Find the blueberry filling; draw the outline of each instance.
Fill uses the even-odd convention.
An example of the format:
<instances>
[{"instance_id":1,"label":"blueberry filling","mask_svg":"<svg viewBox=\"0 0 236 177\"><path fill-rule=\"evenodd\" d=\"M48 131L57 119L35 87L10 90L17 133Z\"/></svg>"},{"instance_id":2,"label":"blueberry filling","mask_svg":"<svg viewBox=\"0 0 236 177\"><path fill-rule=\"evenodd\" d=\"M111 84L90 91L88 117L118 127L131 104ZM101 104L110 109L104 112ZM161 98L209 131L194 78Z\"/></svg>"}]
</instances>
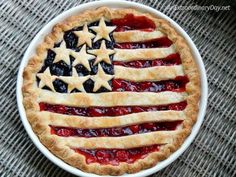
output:
<instances>
[{"instance_id":1,"label":"blueberry filling","mask_svg":"<svg viewBox=\"0 0 236 177\"><path fill-rule=\"evenodd\" d=\"M72 64L74 60L74 59L71 55L70 57L71 61L71 65L67 65L64 61L60 61L56 63L53 63L56 54L53 50L49 49L48 48L47 56L42 67L39 72L40 73L44 72L49 66L51 74L51 75L62 76L71 76L72 74ZM66 44L66 47L73 50L77 52L79 52L82 46L77 47L77 44L79 39L78 38L74 33L74 31L78 31L83 30L83 26L79 26L81 27L76 27L72 29L65 32L63 37ZM75 68L77 72L78 76L96 75L98 68L98 64L94 65L95 59L93 59L89 61L90 66L91 70L92 71L90 71L81 64L76 65ZM58 79L56 79L53 83L56 92L63 93L67 93L67 84L62 81ZM102 61L100 63L105 73L110 75L114 74L114 69L112 64L108 64ZM94 82L90 79L86 80L83 85L86 92L91 93L93 93ZM110 35L111 41L109 41L105 40L106 46L107 48L112 49L114 48L115 43L113 38L112 33ZM87 50L90 49L96 49L100 48L101 43L103 39L102 39L95 42L92 42L92 48L91 48L87 46ZM88 28L92 26L97 26L99 25L99 21L95 21L95 22L88 24ZM96 93L105 92L110 91L105 88L101 87ZM54 48L60 47L61 43L61 42L54 44ZM106 25L111 26L113 25L109 22L106 22ZM88 31L96 35L96 33L90 29ZM74 92L80 92L79 90L75 89L71 91ZM45 89L50 90L46 85L42 88ZM37 79L37 83L39 83L40 79L38 77ZM112 63L112 60L113 56L110 56L111 61ZM112 83L110 80L109 84L111 85Z\"/></svg>"},{"instance_id":2,"label":"blueberry filling","mask_svg":"<svg viewBox=\"0 0 236 177\"><path fill-rule=\"evenodd\" d=\"M86 68L81 64L79 64L75 66L75 68L79 76L86 76L90 74L89 70L86 69L88 68Z\"/></svg>"},{"instance_id":3,"label":"blueberry filling","mask_svg":"<svg viewBox=\"0 0 236 177\"><path fill-rule=\"evenodd\" d=\"M85 81L83 85L86 92L91 93L93 92L94 83L93 80L89 79L86 81Z\"/></svg>"},{"instance_id":4,"label":"blueberry filling","mask_svg":"<svg viewBox=\"0 0 236 177\"><path fill-rule=\"evenodd\" d=\"M71 74L71 66L67 65L64 61L60 61L51 65L50 66L51 75L62 76L70 76Z\"/></svg>"},{"instance_id":5,"label":"blueberry filling","mask_svg":"<svg viewBox=\"0 0 236 177\"><path fill-rule=\"evenodd\" d=\"M53 83L54 87L56 91L56 92L63 93L67 93L67 84L62 81L58 79L56 79Z\"/></svg>"}]
</instances>

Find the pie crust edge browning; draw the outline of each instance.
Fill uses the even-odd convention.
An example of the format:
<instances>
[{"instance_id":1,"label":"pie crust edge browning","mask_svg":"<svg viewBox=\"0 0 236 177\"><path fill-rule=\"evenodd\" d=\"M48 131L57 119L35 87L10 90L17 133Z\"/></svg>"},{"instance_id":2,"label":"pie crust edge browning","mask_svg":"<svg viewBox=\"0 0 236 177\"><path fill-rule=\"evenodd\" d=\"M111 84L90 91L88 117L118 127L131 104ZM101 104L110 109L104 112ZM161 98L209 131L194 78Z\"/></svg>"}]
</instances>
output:
<instances>
[{"instance_id":1,"label":"pie crust edge browning","mask_svg":"<svg viewBox=\"0 0 236 177\"><path fill-rule=\"evenodd\" d=\"M23 102L26 112L27 117L34 131L37 135L42 143L55 155L69 164L84 171L94 173L101 175L120 175L126 173L134 173L151 167L155 165L160 161L165 159L180 147L186 138L191 132L192 127L197 118L199 106L200 90L200 78L197 66L192 55L191 51L183 37L177 33L170 23L165 20L155 17L147 13L142 13L134 9L111 9L106 7L102 7L95 10L89 10L79 14L79 15L69 17L64 22L56 24L53 28L51 33L47 35L42 43L36 48L36 55L31 58L24 70L23 77L23 85L22 89L23 97ZM172 143L162 146L158 152L151 152L148 156L143 159L140 159L131 164L121 162L118 166L106 165L101 165L98 163L87 164L84 156L76 152L62 143L62 140L55 135L51 135L49 125L40 117L39 110L39 106L37 101L39 94L39 89L37 89L36 80L36 75L42 66L43 62L47 55L47 49L53 48L54 44L62 40L63 38L63 32L71 29L76 26L80 26L87 22L92 22L98 20L103 16L106 20L117 18L121 18L130 13L136 15L141 15L149 18L154 21L159 30L166 34L176 47L176 50L180 55L185 74L189 77L189 81L186 87L186 91L188 94L187 99L187 106L184 111L186 118L183 122L183 128L175 135L173 135ZM135 139L132 141L140 141L140 139Z\"/></svg>"}]
</instances>

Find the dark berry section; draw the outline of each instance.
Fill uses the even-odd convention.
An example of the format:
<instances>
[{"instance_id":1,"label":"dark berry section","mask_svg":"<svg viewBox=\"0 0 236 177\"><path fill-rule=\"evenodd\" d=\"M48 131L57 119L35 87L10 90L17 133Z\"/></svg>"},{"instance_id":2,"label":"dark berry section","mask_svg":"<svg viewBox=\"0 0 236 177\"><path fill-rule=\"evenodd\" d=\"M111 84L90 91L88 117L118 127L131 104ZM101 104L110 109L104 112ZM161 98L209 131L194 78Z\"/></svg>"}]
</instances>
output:
<instances>
[{"instance_id":1,"label":"dark berry section","mask_svg":"<svg viewBox=\"0 0 236 177\"><path fill-rule=\"evenodd\" d=\"M55 58L56 54L53 50L49 49L47 53L47 56L42 67L39 72L40 73L44 72L49 66L50 70L50 71L52 75L61 76L71 76L72 74L72 64L75 59L71 55L70 58L71 62L68 66L64 61L60 61L56 63L53 63L53 62ZM79 39L78 38L74 33L74 31L79 31L83 29L83 26L79 26L67 31L66 30L63 37L64 41L65 39L66 47L73 50L79 52L82 46L77 47L77 44ZM91 71L90 71L80 64L76 65L75 68L79 76L95 75L97 73L98 65L94 65L94 59L89 61ZM56 92L63 93L67 93L67 84L57 79L53 83ZM110 75L114 74L114 68L112 64L108 64L104 62L100 62L101 65L105 73L110 74ZM83 85L87 93L94 93L93 91L94 83L91 79L88 79ZM105 40L106 46L108 48L113 49L115 43L113 38L112 33L110 35L111 41L109 41ZM103 40L99 40L95 42L92 42L92 48L87 47L87 51L89 49L95 49L100 48L101 42ZM98 26L99 22L100 21L95 21L95 22L88 24L89 33L90 32L96 35L96 33L90 29L89 28L89 27L94 26ZM102 87L96 93L105 92L110 91ZM61 43L61 42L54 44L54 48L60 47ZM106 22L106 25L111 26L111 22ZM79 92L79 90L75 89L71 92ZM47 89L50 90L46 85L43 89ZM38 78L37 79L38 84L40 80L39 78ZM113 55L111 55L110 58L113 59ZM108 83L111 84L111 81Z\"/></svg>"},{"instance_id":2,"label":"dark berry section","mask_svg":"<svg viewBox=\"0 0 236 177\"><path fill-rule=\"evenodd\" d=\"M64 61L59 61L59 62L51 64L50 67L51 76L52 75L61 76L70 76L71 74L71 66L67 65Z\"/></svg>"},{"instance_id":3,"label":"dark berry section","mask_svg":"<svg viewBox=\"0 0 236 177\"><path fill-rule=\"evenodd\" d=\"M162 59L148 60L137 60L129 62L117 61L113 61L114 66L115 65L118 65L127 67L138 68L144 68L158 66L166 66L179 65L181 64L181 60L179 55L177 52L176 54L172 54L168 56L167 57Z\"/></svg>"},{"instance_id":4,"label":"dark berry section","mask_svg":"<svg viewBox=\"0 0 236 177\"><path fill-rule=\"evenodd\" d=\"M85 156L87 165L88 164L93 163L99 163L103 165L108 165L108 164L116 166L117 164L118 166L120 162L130 163L134 163L136 160L145 158L149 153L159 151L160 145L152 145L150 146L141 147L129 149L74 149L76 152L81 154Z\"/></svg>"},{"instance_id":5,"label":"dark berry section","mask_svg":"<svg viewBox=\"0 0 236 177\"><path fill-rule=\"evenodd\" d=\"M117 26L116 30L114 31L118 31L135 30L140 30L151 31L155 29L156 27L155 23L150 19L144 16L135 16L132 14L127 14L124 18L116 19L112 19L111 22L113 25Z\"/></svg>"},{"instance_id":6,"label":"dark berry section","mask_svg":"<svg viewBox=\"0 0 236 177\"><path fill-rule=\"evenodd\" d=\"M64 34L64 39L66 43L66 47L71 49L75 49L77 46L78 41L78 37L75 35L73 31L75 30L68 30L70 31L66 31Z\"/></svg>"},{"instance_id":7,"label":"dark berry section","mask_svg":"<svg viewBox=\"0 0 236 177\"><path fill-rule=\"evenodd\" d=\"M144 82L135 82L118 79L113 79L112 82L112 91L116 91L121 92L125 91L140 92L155 92L170 91L181 92L185 91L186 84L189 82L187 76L179 76L172 80L169 80L153 82L146 81Z\"/></svg>"},{"instance_id":8,"label":"dark berry section","mask_svg":"<svg viewBox=\"0 0 236 177\"><path fill-rule=\"evenodd\" d=\"M54 87L56 92L63 93L67 93L67 87L68 85L62 81L58 79L56 79L53 83Z\"/></svg>"},{"instance_id":9,"label":"dark berry section","mask_svg":"<svg viewBox=\"0 0 236 177\"><path fill-rule=\"evenodd\" d=\"M156 111L173 110L180 111L184 110L187 105L187 104L186 100L182 102L165 105L153 106L126 106L106 107L86 107L88 108L80 107L73 107L61 105L53 105L46 103L42 103L44 102L39 103L40 109L40 111L47 111L57 113L70 115L87 116L91 117L110 116L118 116L141 112Z\"/></svg>"},{"instance_id":10,"label":"dark berry section","mask_svg":"<svg viewBox=\"0 0 236 177\"><path fill-rule=\"evenodd\" d=\"M172 45L172 41L168 38L167 37L163 37L161 38L153 39L148 41L136 42L131 42L133 43L128 42L124 43L119 43L115 44L115 48L126 49L130 49L147 48L168 47Z\"/></svg>"},{"instance_id":11,"label":"dark berry section","mask_svg":"<svg viewBox=\"0 0 236 177\"><path fill-rule=\"evenodd\" d=\"M45 66L49 66L54 63L53 62L53 61L56 55L57 54L53 51L49 49L47 55L46 59L45 59L44 64Z\"/></svg>"},{"instance_id":12,"label":"dark berry section","mask_svg":"<svg viewBox=\"0 0 236 177\"><path fill-rule=\"evenodd\" d=\"M126 136L136 134L146 133L156 131L168 131L175 130L179 124L180 125L183 121L174 121L172 122L165 122L149 123L145 123L137 125L133 125L124 127L102 128L96 129L85 129L75 128L61 127L51 126L51 133L56 135L65 137L72 136L87 137L85 138L96 137L115 137Z\"/></svg>"}]
</instances>

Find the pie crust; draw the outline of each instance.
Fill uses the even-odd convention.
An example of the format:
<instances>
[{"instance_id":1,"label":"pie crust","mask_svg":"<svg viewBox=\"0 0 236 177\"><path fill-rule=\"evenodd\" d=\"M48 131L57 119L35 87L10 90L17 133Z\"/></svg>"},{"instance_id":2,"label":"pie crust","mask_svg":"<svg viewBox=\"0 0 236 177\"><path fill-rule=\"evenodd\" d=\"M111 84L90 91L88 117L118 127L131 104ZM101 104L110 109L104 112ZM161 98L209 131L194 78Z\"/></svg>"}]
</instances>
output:
<instances>
[{"instance_id":1,"label":"pie crust","mask_svg":"<svg viewBox=\"0 0 236 177\"><path fill-rule=\"evenodd\" d=\"M121 175L125 173L135 173L144 169L150 168L166 158L179 148L190 133L193 126L197 118L200 93L200 82L199 73L190 49L185 40L167 21L149 14L140 12L134 9L113 9L105 7L91 10L70 17L62 22L55 25L50 33L45 37L43 42L37 48L36 53L29 61L24 70L22 91L23 95L23 102L29 122L42 143L55 155L70 165L87 172L103 175ZM114 67L115 76L109 75L104 72L100 64L98 64L98 74L91 76L91 75L79 77L74 67L72 70L71 80L68 76L56 76L50 74L49 68L44 71L46 73L38 73L42 67L49 48L57 52L54 62L62 60L69 65L70 61L69 55L72 55L75 59L76 64L82 64L90 71L88 60L96 58L96 63L103 61L109 64L108 56L114 54L113 61L130 61L147 58L153 60L156 58L164 58L175 51L179 53L182 64L170 66L159 66L138 70L134 68L126 68L119 66ZM135 30L113 33L114 39L119 42L134 42L166 36L174 43L168 48L159 48L137 49L132 50L126 49L117 49L113 50L107 49L104 42L101 43L100 49L93 49L86 51L86 45L91 47L92 40L97 41L103 39L107 41L111 40L109 34L114 31L115 27L104 28L105 21L118 18L122 18L128 14L132 14L136 16L146 16L154 22L158 29L157 31L149 32ZM60 104L70 106L99 106L136 105L154 105L169 104L178 102L187 100L187 107L182 111L165 111L143 112L118 116L90 117L67 115L44 111L40 111L39 102L44 102L54 104ZM95 137L91 138L75 137L60 137L51 133L49 125L84 128L98 128L124 126L149 122L173 121L174 120L183 120L182 124L174 131L158 131L127 136L115 137ZM107 92L94 94L84 92L83 83L89 78L95 82L94 93L102 86L109 90L113 89L107 82L113 78L137 81L135 82L148 81L159 81L173 78L182 75L187 75L189 82L187 83L185 92L175 92L167 91L155 93L149 92ZM102 165L98 163L87 164L84 156L74 151L73 148L118 148L125 149L151 145L154 144L161 144L159 151L149 153L146 157L138 160L132 163L121 162L117 165ZM70 49L66 48L66 44L63 41L58 48L54 48L54 44L59 43L63 40L63 36L64 32L79 26L83 26L83 33L80 32L74 33L83 40L77 43L81 48L80 54ZM68 94L56 93L52 83L56 79L62 80L67 83L69 93L75 88L82 92ZM91 27L97 34L96 36L88 31L88 24L95 21L100 21L98 26ZM42 89L45 85L51 89L51 91ZM37 85L37 76L40 80ZM129 73L124 75L125 72Z\"/></svg>"}]
</instances>

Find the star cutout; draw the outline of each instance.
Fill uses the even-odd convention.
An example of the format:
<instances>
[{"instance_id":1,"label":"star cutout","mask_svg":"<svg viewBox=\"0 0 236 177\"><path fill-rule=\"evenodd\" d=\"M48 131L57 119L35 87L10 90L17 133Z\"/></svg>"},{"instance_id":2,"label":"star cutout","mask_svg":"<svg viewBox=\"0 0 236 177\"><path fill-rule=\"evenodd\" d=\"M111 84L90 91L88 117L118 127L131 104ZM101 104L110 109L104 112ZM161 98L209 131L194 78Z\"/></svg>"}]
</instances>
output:
<instances>
[{"instance_id":1,"label":"star cutout","mask_svg":"<svg viewBox=\"0 0 236 177\"><path fill-rule=\"evenodd\" d=\"M53 82L56 78L56 76L52 76L50 72L49 67L42 73L38 73L37 76L39 79L40 77L39 87L41 88L45 86L49 87L51 90L55 92L54 85L53 87Z\"/></svg>"},{"instance_id":2,"label":"star cutout","mask_svg":"<svg viewBox=\"0 0 236 177\"><path fill-rule=\"evenodd\" d=\"M99 24L100 25L91 27L89 28L96 32L96 36L94 40L95 43L98 40L103 38L109 41L111 41L110 37L109 36L110 33L114 30L115 30L116 26L106 26L105 22L103 17L102 17L99 22Z\"/></svg>"},{"instance_id":3,"label":"star cutout","mask_svg":"<svg viewBox=\"0 0 236 177\"><path fill-rule=\"evenodd\" d=\"M94 81L94 85L93 92L96 92L99 88L103 86L104 87L109 90L113 90L112 89L108 82L110 80L114 77L113 75L109 75L104 72L103 69L99 63L98 65L98 71L96 75L92 76L91 75L91 79Z\"/></svg>"},{"instance_id":4,"label":"star cutout","mask_svg":"<svg viewBox=\"0 0 236 177\"><path fill-rule=\"evenodd\" d=\"M68 88L67 90L69 94L73 89L77 89L82 92L87 92L84 90L83 83L87 80L88 80L90 76L87 76L79 77L75 68L73 66L72 72L72 76L59 76L59 79L63 81L68 84Z\"/></svg>"},{"instance_id":5,"label":"star cutout","mask_svg":"<svg viewBox=\"0 0 236 177\"><path fill-rule=\"evenodd\" d=\"M63 61L68 65L70 65L70 57L69 57L72 50L67 48L66 47L66 43L63 41L60 45L60 47L54 48L50 50L53 50L56 54L55 58L53 62L54 63L58 62L62 60Z\"/></svg>"},{"instance_id":6,"label":"star cutout","mask_svg":"<svg viewBox=\"0 0 236 177\"><path fill-rule=\"evenodd\" d=\"M92 46L92 40L95 36L94 34L89 32L88 30L87 23L83 26L83 31L75 31L74 34L79 38L78 41L79 39L77 46L79 46L85 43L90 47Z\"/></svg>"},{"instance_id":7,"label":"star cutout","mask_svg":"<svg viewBox=\"0 0 236 177\"><path fill-rule=\"evenodd\" d=\"M102 61L107 62L105 63L111 64L111 59L110 61L109 55L113 54L114 52L115 54L115 51L110 49L107 49L105 44L105 40L103 40L101 44L99 49L89 50L87 51L90 53L96 55L96 59L94 63L94 65Z\"/></svg>"},{"instance_id":8,"label":"star cutout","mask_svg":"<svg viewBox=\"0 0 236 177\"><path fill-rule=\"evenodd\" d=\"M95 58L94 56L87 53L86 50L86 45L83 45L83 46L79 52L74 52L76 51L71 52L71 55L76 59L73 62L73 66L76 66L77 64L81 64L86 68L87 68L88 71L92 71L91 70L89 63L89 60Z\"/></svg>"}]
</instances>

